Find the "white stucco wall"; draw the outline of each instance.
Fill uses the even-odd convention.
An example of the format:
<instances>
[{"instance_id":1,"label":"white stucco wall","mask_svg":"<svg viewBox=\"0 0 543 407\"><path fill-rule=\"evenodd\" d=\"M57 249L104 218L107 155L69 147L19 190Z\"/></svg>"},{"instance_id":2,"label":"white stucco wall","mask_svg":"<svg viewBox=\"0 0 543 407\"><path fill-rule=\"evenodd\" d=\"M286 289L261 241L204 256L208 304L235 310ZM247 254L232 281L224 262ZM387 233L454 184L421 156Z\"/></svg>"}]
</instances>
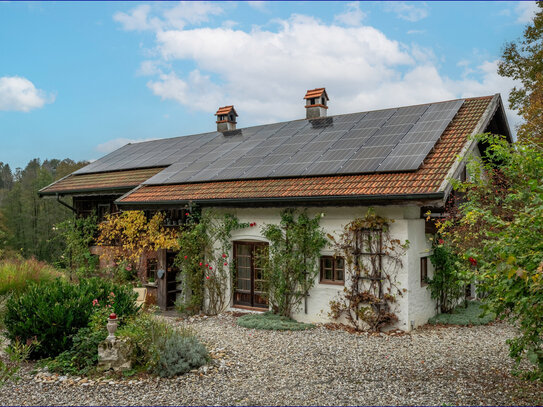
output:
<instances>
[{"instance_id":1,"label":"white stucco wall","mask_svg":"<svg viewBox=\"0 0 543 407\"><path fill-rule=\"evenodd\" d=\"M390 228L391 236L403 242L409 239L410 247L403 259L403 268L398 272L397 279L400 288L408 290L399 298L393 309L399 317L399 322L394 327L404 330L411 330L411 321L414 321L415 327L425 323L435 312L435 305L425 287L421 287L420 280L420 257L428 256L430 245L424 234L424 220L420 218L420 208L416 206L383 206L373 208L378 215L394 220ZM279 224L281 208L229 208L216 211L232 213L237 216L240 221L250 223L256 222L256 226L234 231L232 235L232 241L267 241L261 234L261 228L266 224ZM320 284L318 275L307 301L307 314L304 309L303 302L299 310L292 316L297 320L307 322L330 322L334 321L328 316L330 309L329 302L338 296L343 289L342 285ZM355 218L364 216L368 209L367 207L324 207L307 209L309 215L314 216L319 213L325 214L320 223L325 232L337 237L341 232L344 226ZM332 255L334 251L330 245L321 251L321 255ZM431 262L428 260L430 276L432 271ZM229 253L229 258L233 258L233 253Z\"/></svg>"}]
</instances>

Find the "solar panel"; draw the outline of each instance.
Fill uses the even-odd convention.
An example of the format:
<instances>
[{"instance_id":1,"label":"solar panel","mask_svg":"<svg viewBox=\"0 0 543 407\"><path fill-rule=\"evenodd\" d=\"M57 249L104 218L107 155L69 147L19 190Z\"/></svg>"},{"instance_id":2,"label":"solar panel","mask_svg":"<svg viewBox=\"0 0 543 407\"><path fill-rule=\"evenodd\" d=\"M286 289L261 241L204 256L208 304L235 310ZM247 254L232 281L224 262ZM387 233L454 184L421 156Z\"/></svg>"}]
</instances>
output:
<instances>
[{"instance_id":1,"label":"solar panel","mask_svg":"<svg viewBox=\"0 0 543 407\"><path fill-rule=\"evenodd\" d=\"M212 132L196 135L126 145L81 169L76 174L137 168L167 166L167 168L147 181L148 184L195 182L218 180L292 176L342 174L416 170L433 147L464 101L457 101L420 105L341 115L309 120L301 120L250 127L224 133Z\"/></svg>"},{"instance_id":2,"label":"solar panel","mask_svg":"<svg viewBox=\"0 0 543 407\"><path fill-rule=\"evenodd\" d=\"M431 104L416 123L402 138L383 161L375 170L379 172L417 170L423 162L423 161L454 117L463 103L463 99L454 101Z\"/></svg>"}]
</instances>

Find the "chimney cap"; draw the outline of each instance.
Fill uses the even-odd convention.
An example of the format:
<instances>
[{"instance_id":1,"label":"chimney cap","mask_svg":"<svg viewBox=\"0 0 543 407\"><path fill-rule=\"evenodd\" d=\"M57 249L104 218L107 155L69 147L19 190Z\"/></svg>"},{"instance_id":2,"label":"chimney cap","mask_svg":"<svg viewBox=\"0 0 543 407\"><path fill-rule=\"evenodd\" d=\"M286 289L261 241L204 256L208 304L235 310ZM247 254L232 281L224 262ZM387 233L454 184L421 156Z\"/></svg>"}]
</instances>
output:
<instances>
[{"instance_id":1,"label":"chimney cap","mask_svg":"<svg viewBox=\"0 0 543 407\"><path fill-rule=\"evenodd\" d=\"M315 88L315 89L307 91L305 96L304 99L308 99L317 98L323 96L323 94L327 101L329 98L328 96L325 88Z\"/></svg>"},{"instance_id":2,"label":"chimney cap","mask_svg":"<svg viewBox=\"0 0 543 407\"><path fill-rule=\"evenodd\" d=\"M229 105L229 106L220 107L215 114L216 116L221 115L228 115L231 111L237 117L238 115L236 111L235 110L233 105Z\"/></svg>"}]
</instances>

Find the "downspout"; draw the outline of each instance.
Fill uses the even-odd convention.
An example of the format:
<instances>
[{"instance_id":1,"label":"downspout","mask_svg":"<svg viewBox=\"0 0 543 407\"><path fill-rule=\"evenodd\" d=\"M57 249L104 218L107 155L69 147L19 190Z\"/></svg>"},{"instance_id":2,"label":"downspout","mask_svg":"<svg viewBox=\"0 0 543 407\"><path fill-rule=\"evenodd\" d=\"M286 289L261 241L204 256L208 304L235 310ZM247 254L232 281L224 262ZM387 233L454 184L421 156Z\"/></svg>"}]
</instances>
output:
<instances>
[{"instance_id":1,"label":"downspout","mask_svg":"<svg viewBox=\"0 0 543 407\"><path fill-rule=\"evenodd\" d=\"M76 209L71 206L65 202L64 202L60 200L60 196L58 193L56 194L57 202L69 209L75 213L77 212Z\"/></svg>"}]
</instances>

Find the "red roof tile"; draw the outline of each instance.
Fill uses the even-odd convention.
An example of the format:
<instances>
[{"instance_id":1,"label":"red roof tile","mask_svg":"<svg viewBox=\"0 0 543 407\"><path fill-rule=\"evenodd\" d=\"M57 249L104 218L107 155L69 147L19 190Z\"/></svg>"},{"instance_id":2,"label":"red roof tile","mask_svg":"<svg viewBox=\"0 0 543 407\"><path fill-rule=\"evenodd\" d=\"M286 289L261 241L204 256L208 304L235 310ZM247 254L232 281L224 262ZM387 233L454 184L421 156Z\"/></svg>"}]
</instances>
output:
<instances>
[{"instance_id":1,"label":"red roof tile","mask_svg":"<svg viewBox=\"0 0 543 407\"><path fill-rule=\"evenodd\" d=\"M263 198L299 198L303 197L374 196L437 193L460 152L490 103L492 96L478 98L467 99L432 150L428 155L419 169L415 172L362 174L358 175L343 175L273 179L225 181L171 185L144 185L123 197L119 203L157 203L169 201L209 200Z\"/></svg>"},{"instance_id":2,"label":"red roof tile","mask_svg":"<svg viewBox=\"0 0 543 407\"><path fill-rule=\"evenodd\" d=\"M100 189L129 189L135 187L164 169L164 167L154 168L127 170L121 171L74 175L63 178L48 186L40 190L40 195L47 195L59 193L68 193L81 192Z\"/></svg>"},{"instance_id":3,"label":"red roof tile","mask_svg":"<svg viewBox=\"0 0 543 407\"><path fill-rule=\"evenodd\" d=\"M228 106L220 107L215 114L216 115L228 115L232 110L237 117L238 115L235 110L233 105Z\"/></svg>"},{"instance_id":4,"label":"red roof tile","mask_svg":"<svg viewBox=\"0 0 543 407\"><path fill-rule=\"evenodd\" d=\"M323 93L325 94L327 99L328 99L325 88L315 88L317 89L309 90L308 90L304 98L305 99L315 98L320 97Z\"/></svg>"}]
</instances>

